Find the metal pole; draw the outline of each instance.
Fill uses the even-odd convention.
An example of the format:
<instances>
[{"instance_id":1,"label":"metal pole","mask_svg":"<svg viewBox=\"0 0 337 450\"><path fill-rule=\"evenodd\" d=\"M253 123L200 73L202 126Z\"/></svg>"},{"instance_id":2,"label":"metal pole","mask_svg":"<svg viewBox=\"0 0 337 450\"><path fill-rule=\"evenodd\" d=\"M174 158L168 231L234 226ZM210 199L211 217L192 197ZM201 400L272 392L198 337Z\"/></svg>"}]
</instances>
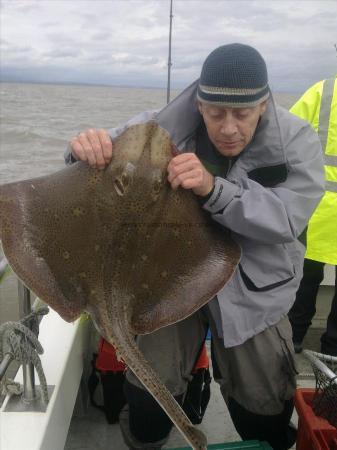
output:
<instances>
[{"instance_id":1,"label":"metal pole","mask_svg":"<svg viewBox=\"0 0 337 450\"><path fill-rule=\"evenodd\" d=\"M167 103L169 103L170 99L170 78L172 62L171 61L171 50L172 30L172 17L173 19L172 10L172 4L173 0L170 0L170 19L169 38L169 45L168 64L168 71L167 90Z\"/></svg>"},{"instance_id":2,"label":"metal pole","mask_svg":"<svg viewBox=\"0 0 337 450\"><path fill-rule=\"evenodd\" d=\"M37 397L35 387L35 382L34 365L31 363L22 363L23 377L23 392L22 399L26 402L30 402ZM19 279L18 283L19 305L19 310L20 318L27 316L31 311L31 304L30 291ZM27 325L31 330L31 324L28 323Z\"/></svg>"},{"instance_id":3,"label":"metal pole","mask_svg":"<svg viewBox=\"0 0 337 450\"><path fill-rule=\"evenodd\" d=\"M8 266L8 265L7 261L5 257L3 257L0 261L0 280L1 278L4 274Z\"/></svg>"}]
</instances>

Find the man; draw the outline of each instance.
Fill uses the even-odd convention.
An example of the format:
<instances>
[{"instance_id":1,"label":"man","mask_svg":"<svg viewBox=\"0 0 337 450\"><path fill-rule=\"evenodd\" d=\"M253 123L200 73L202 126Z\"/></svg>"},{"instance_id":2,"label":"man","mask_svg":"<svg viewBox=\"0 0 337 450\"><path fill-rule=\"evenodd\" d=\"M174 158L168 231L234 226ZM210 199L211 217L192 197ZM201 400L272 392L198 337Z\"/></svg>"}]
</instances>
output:
<instances>
[{"instance_id":1,"label":"man","mask_svg":"<svg viewBox=\"0 0 337 450\"><path fill-rule=\"evenodd\" d=\"M318 133L321 142L325 160L326 192L318 207L310 220L307 235L307 249L304 262L303 275L294 305L288 314L292 326L294 346L297 353L302 352L302 342L316 311L316 301L319 288L324 276L324 264L329 264L337 266L337 82L336 77L321 81L309 88L292 108L291 112L309 122ZM321 337L321 353L337 356L337 267L335 267L335 291L327 321L326 330Z\"/></svg>"},{"instance_id":2,"label":"man","mask_svg":"<svg viewBox=\"0 0 337 450\"><path fill-rule=\"evenodd\" d=\"M138 346L178 401L182 401L189 378L209 325L212 331L212 345L214 377L218 382L235 426L242 438L266 440L277 450L289 449L295 440L288 426L292 412L296 370L294 365L291 329L287 316L302 275L304 245L300 242L302 233L323 192L324 181L321 148L317 136L308 124L275 105L269 89L266 65L261 55L249 45L229 44L216 49L205 59L200 78L158 113L145 113L131 120L126 126L153 118L169 132L174 143L181 152L168 164L168 179L173 189L192 189L212 219L228 229L242 248L240 266L230 281L207 306L183 321L146 336L138 336ZM124 437L130 448L159 449L166 440L172 425L165 414L129 370L125 386L128 408L121 416L121 425ZM102 130L89 130L72 139L66 158L67 163L80 159L95 167L104 168L113 155L112 139L123 131L124 127L107 133Z\"/></svg>"}]
</instances>

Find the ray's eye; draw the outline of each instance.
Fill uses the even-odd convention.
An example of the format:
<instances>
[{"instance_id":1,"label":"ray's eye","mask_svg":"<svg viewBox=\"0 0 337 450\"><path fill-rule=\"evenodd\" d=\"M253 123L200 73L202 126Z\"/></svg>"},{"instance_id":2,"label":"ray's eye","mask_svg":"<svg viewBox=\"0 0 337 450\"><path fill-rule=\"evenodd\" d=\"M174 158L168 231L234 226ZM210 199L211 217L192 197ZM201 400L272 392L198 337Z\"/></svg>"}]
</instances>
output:
<instances>
[{"instance_id":1,"label":"ray's eye","mask_svg":"<svg viewBox=\"0 0 337 450\"><path fill-rule=\"evenodd\" d=\"M130 179L128 174L124 172L123 172L121 176L121 181L125 188L127 188L129 184Z\"/></svg>"},{"instance_id":2,"label":"ray's eye","mask_svg":"<svg viewBox=\"0 0 337 450\"><path fill-rule=\"evenodd\" d=\"M129 176L127 173L123 172L120 176L116 177L114 181L114 186L116 191L119 196L123 196L125 194L129 184Z\"/></svg>"},{"instance_id":3,"label":"ray's eye","mask_svg":"<svg viewBox=\"0 0 337 450\"><path fill-rule=\"evenodd\" d=\"M153 186L152 186L154 194L159 194L159 193L161 189L162 183L161 179L155 179L153 183Z\"/></svg>"},{"instance_id":4,"label":"ray's eye","mask_svg":"<svg viewBox=\"0 0 337 450\"><path fill-rule=\"evenodd\" d=\"M132 181L133 175L135 171L136 167L132 164L128 162L125 167L120 174L116 176L113 183L114 183L114 187L118 195L121 196L125 195Z\"/></svg>"},{"instance_id":5,"label":"ray's eye","mask_svg":"<svg viewBox=\"0 0 337 450\"><path fill-rule=\"evenodd\" d=\"M123 196L125 194L125 190L120 178L118 176L114 181L114 186L115 190L119 196Z\"/></svg>"}]
</instances>

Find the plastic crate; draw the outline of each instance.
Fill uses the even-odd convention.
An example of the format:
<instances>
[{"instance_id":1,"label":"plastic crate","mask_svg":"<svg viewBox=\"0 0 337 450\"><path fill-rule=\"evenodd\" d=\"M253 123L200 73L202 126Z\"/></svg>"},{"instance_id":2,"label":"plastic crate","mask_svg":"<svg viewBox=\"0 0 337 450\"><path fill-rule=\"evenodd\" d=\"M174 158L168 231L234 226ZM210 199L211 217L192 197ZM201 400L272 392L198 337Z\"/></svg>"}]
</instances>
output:
<instances>
[{"instance_id":1,"label":"plastic crate","mask_svg":"<svg viewBox=\"0 0 337 450\"><path fill-rule=\"evenodd\" d=\"M337 427L337 357L308 350L304 350L303 354L310 362L312 366L316 381L316 386L315 395L312 401L311 405L314 412L317 416L325 418L333 427Z\"/></svg>"},{"instance_id":2,"label":"plastic crate","mask_svg":"<svg viewBox=\"0 0 337 450\"><path fill-rule=\"evenodd\" d=\"M207 446L208 450L237 450L241 449L248 450L272 450L272 446L271 448L266 442L262 442L254 440L252 441L246 441L227 443L214 444ZM170 449L173 450L189 450L192 448L188 447L182 447L184 448L180 448Z\"/></svg>"},{"instance_id":3,"label":"plastic crate","mask_svg":"<svg viewBox=\"0 0 337 450\"><path fill-rule=\"evenodd\" d=\"M312 400L315 394L315 389L305 389L301 388L296 390L295 399L295 406L299 417L296 450L337 450L337 429L330 424L326 419L316 416L312 408Z\"/></svg>"}]
</instances>

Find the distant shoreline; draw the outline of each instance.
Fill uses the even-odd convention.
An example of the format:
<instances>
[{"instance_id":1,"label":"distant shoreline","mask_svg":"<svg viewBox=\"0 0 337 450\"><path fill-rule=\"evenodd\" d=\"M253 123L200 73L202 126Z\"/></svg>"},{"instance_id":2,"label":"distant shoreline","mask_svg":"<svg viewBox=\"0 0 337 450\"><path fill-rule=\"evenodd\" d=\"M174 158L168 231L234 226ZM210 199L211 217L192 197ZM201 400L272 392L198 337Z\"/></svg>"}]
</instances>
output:
<instances>
[{"instance_id":1,"label":"distant shoreline","mask_svg":"<svg viewBox=\"0 0 337 450\"><path fill-rule=\"evenodd\" d=\"M141 85L137 86L133 85L105 84L100 84L77 82L72 82L32 81L4 80L0 80L0 84L16 84L39 85L64 86L95 87L115 88L126 89L135 89L162 90L166 91L166 87L158 86L143 86ZM277 91L272 88L272 92L276 94L282 94L301 95L303 92L295 91ZM172 87L171 90L174 91L179 92L186 88L189 85L182 87Z\"/></svg>"},{"instance_id":2,"label":"distant shoreline","mask_svg":"<svg viewBox=\"0 0 337 450\"><path fill-rule=\"evenodd\" d=\"M79 82L70 82L34 81L29 80L25 81L11 80L0 80L0 84L16 84L43 85L66 86L76 86L99 87L108 87L128 89L132 88L133 89L148 89L153 90L155 89L166 90L166 87L156 86L146 86L138 85L140 86L131 85L103 84L99 84ZM184 89L184 87L180 88L172 88L172 90L176 91Z\"/></svg>"}]
</instances>

